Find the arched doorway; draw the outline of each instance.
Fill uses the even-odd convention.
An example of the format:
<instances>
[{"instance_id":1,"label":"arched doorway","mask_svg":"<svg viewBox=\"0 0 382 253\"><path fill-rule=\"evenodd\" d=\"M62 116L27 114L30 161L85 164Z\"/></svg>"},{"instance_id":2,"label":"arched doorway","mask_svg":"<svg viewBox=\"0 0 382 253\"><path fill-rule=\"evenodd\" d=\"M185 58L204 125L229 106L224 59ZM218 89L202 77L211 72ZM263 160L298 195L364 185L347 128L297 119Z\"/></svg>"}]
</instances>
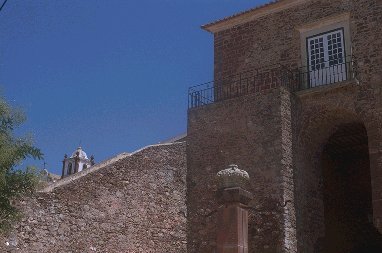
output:
<instances>
[{"instance_id":1,"label":"arched doorway","mask_svg":"<svg viewBox=\"0 0 382 253\"><path fill-rule=\"evenodd\" d=\"M369 155L368 138L366 130L363 124L358 122L339 125L336 130L330 137L324 146L321 158L323 181L323 191L325 236L320 252L331 253L358 253L363 252L372 253L382 252L382 243L381 236L375 228L372 221L373 214L371 184Z\"/></svg>"}]
</instances>

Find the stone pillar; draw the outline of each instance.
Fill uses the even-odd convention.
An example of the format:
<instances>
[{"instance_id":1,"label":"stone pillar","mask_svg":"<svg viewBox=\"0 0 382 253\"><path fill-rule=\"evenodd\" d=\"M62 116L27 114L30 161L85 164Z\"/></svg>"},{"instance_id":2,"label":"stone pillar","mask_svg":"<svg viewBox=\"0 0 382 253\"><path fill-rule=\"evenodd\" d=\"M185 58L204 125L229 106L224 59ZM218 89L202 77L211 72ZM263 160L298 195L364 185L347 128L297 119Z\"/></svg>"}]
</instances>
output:
<instances>
[{"instance_id":1,"label":"stone pillar","mask_svg":"<svg viewBox=\"0 0 382 253\"><path fill-rule=\"evenodd\" d=\"M248 204L252 198L252 194L244 189L249 180L249 176L247 172L239 169L237 165L230 165L228 169L223 170L217 173L218 187L219 187L217 196L218 201L221 206L218 211L217 218L217 253L248 253Z\"/></svg>"},{"instance_id":2,"label":"stone pillar","mask_svg":"<svg viewBox=\"0 0 382 253\"><path fill-rule=\"evenodd\" d=\"M65 176L65 164L67 157L66 153L64 156L64 160L61 162L63 163L62 168L62 177L60 178L64 178Z\"/></svg>"},{"instance_id":3,"label":"stone pillar","mask_svg":"<svg viewBox=\"0 0 382 253\"><path fill-rule=\"evenodd\" d=\"M79 160L80 160L79 156L79 152L77 151L75 156L74 158L75 164L74 173L77 173L79 169Z\"/></svg>"}]
</instances>

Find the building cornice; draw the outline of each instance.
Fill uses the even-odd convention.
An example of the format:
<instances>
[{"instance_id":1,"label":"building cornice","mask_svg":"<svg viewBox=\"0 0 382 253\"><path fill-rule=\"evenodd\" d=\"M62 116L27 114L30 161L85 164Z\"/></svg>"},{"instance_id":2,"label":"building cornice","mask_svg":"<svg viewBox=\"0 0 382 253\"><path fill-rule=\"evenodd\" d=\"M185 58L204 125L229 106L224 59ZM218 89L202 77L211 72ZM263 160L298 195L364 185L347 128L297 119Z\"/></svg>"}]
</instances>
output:
<instances>
[{"instance_id":1,"label":"building cornice","mask_svg":"<svg viewBox=\"0 0 382 253\"><path fill-rule=\"evenodd\" d=\"M249 10L235 14L231 16L224 18L202 26L201 27L208 32L215 33L243 24L254 20L268 15L274 13L290 8L303 3L308 0L277 0L267 4L259 6Z\"/></svg>"}]
</instances>

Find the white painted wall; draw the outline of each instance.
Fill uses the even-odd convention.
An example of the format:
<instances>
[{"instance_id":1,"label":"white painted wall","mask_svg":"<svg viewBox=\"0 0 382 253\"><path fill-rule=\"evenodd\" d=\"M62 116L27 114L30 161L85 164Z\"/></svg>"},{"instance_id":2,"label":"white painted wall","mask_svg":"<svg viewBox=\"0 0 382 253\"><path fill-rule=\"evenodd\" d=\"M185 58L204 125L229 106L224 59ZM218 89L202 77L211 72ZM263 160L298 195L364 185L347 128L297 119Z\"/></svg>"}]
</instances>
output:
<instances>
[{"instance_id":1,"label":"white painted wall","mask_svg":"<svg viewBox=\"0 0 382 253\"><path fill-rule=\"evenodd\" d=\"M69 164L72 163L72 174L74 173L75 167L75 159L73 158L67 158L66 160L65 158L64 169L64 176L67 176L69 171ZM79 164L78 172L82 171L85 164L87 165L87 168L91 167L91 163L89 159L80 159Z\"/></svg>"}]
</instances>

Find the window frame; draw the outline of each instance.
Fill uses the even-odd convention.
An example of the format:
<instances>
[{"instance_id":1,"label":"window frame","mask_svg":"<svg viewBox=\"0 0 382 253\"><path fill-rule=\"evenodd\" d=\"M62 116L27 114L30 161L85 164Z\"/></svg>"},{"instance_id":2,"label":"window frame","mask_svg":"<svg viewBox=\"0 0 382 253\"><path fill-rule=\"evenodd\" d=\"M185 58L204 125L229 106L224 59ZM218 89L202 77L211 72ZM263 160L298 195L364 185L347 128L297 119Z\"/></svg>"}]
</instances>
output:
<instances>
[{"instance_id":1,"label":"window frame","mask_svg":"<svg viewBox=\"0 0 382 253\"><path fill-rule=\"evenodd\" d=\"M347 51L347 45L345 35L345 31L344 27L341 27L334 29L316 34L306 37L305 43L306 45L306 63L307 79L306 86L310 88L319 86L326 85L326 83L312 85L311 80L311 76L312 72L317 71L323 71L323 69L322 68L316 69L312 69L311 59L310 46L309 41L317 37L322 37L341 31L342 39L342 46L343 50L342 55L343 62L334 64L334 65L339 66L337 65L343 64L343 65L345 69L343 73L348 73L347 64L346 65L346 60L348 56ZM329 65L329 66L325 66L326 71L330 71L330 63L330 59L325 60L324 63L328 63ZM328 57L329 55L329 48L325 48L325 43L324 45L324 56L326 53ZM341 77L342 81L347 79L346 75L345 78ZM332 78L331 76L330 79Z\"/></svg>"},{"instance_id":2,"label":"window frame","mask_svg":"<svg viewBox=\"0 0 382 253\"><path fill-rule=\"evenodd\" d=\"M339 15L330 16L322 18L310 23L303 24L295 28L300 34L300 56L301 58L299 64L301 71L305 72L309 72L309 67L308 42L308 38L310 38L321 35L341 29L343 29L343 39L345 56L352 56L352 50L351 39L350 12L345 12ZM303 88L309 88L309 82L303 82Z\"/></svg>"},{"instance_id":3,"label":"window frame","mask_svg":"<svg viewBox=\"0 0 382 253\"><path fill-rule=\"evenodd\" d=\"M306 49L306 65L308 68L311 64L310 65L309 52L309 39L310 39L321 36L338 31L342 31L342 33L343 39L342 37L343 43L343 47L344 53L343 57L345 58L348 56L347 53L347 45L345 35L345 31L344 27L339 27L341 28L338 28L328 31L306 37L305 43Z\"/></svg>"}]
</instances>

